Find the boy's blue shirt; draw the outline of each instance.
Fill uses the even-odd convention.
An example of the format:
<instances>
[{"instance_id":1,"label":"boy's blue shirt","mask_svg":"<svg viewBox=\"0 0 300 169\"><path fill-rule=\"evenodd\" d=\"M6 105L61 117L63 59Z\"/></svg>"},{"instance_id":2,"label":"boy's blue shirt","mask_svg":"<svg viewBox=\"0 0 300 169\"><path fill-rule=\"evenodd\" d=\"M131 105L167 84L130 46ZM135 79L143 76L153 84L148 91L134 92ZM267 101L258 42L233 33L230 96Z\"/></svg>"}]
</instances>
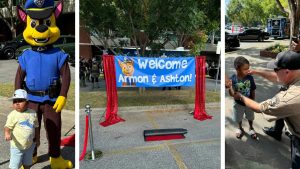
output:
<instances>
[{"instance_id":1,"label":"boy's blue shirt","mask_svg":"<svg viewBox=\"0 0 300 169\"><path fill-rule=\"evenodd\" d=\"M232 84L234 91L240 92L243 96L250 97L251 93L252 90L256 90L256 85L254 81L254 79L252 75L248 75L246 76L242 79L238 79L237 75L235 74L234 74L229 78L232 80ZM242 105L246 105L244 103L239 100L234 100L238 103Z\"/></svg>"}]
</instances>

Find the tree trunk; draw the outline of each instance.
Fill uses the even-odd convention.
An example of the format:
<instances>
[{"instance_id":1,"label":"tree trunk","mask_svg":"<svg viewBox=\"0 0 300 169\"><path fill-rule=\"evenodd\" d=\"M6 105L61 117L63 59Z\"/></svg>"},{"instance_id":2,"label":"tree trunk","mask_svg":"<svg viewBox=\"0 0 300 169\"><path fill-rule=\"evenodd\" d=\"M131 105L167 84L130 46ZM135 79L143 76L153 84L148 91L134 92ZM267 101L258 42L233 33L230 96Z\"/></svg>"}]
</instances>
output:
<instances>
[{"instance_id":1,"label":"tree trunk","mask_svg":"<svg viewBox=\"0 0 300 169\"><path fill-rule=\"evenodd\" d=\"M299 33L299 27L300 15L299 17L300 13L300 0L295 0L297 1L292 0L288 0L289 4L290 12L289 10L290 27L290 44L292 43L292 39L293 37L297 37L298 39Z\"/></svg>"},{"instance_id":2,"label":"tree trunk","mask_svg":"<svg viewBox=\"0 0 300 169\"><path fill-rule=\"evenodd\" d=\"M182 47L184 42L183 39L184 39L184 35L179 33L178 32L179 36L178 34L178 41L177 39L178 43L178 46L176 47Z\"/></svg>"},{"instance_id":3,"label":"tree trunk","mask_svg":"<svg viewBox=\"0 0 300 169\"><path fill-rule=\"evenodd\" d=\"M214 44L215 31L212 32L211 40L211 44Z\"/></svg>"},{"instance_id":4,"label":"tree trunk","mask_svg":"<svg viewBox=\"0 0 300 169\"><path fill-rule=\"evenodd\" d=\"M299 29L300 15L300 0L297 0L295 12L294 16L295 20L294 18L295 23L294 21L295 24L294 27L294 36L298 37L299 35Z\"/></svg>"},{"instance_id":5,"label":"tree trunk","mask_svg":"<svg viewBox=\"0 0 300 169\"><path fill-rule=\"evenodd\" d=\"M11 29L11 31L13 39L17 38L16 37L16 28L12 26Z\"/></svg>"}]
</instances>

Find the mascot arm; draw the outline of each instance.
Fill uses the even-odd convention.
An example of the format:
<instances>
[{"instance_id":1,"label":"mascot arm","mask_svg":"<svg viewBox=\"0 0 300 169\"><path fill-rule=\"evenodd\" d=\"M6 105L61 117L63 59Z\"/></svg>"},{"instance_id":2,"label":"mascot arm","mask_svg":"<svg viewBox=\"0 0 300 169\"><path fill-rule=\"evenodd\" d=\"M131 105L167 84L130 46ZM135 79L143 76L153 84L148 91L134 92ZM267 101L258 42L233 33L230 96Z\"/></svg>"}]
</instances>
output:
<instances>
[{"instance_id":1,"label":"mascot arm","mask_svg":"<svg viewBox=\"0 0 300 169\"><path fill-rule=\"evenodd\" d=\"M61 68L60 70L60 74L62 79L62 83L61 88L60 95L57 99L53 107L53 110L54 108L56 112L61 112L66 103L66 99L70 84L71 77L70 74L70 70L69 66L67 62L65 62Z\"/></svg>"},{"instance_id":2,"label":"mascot arm","mask_svg":"<svg viewBox=\"0 0 300 169\"><path fill-rule=\"evenodd\" d=\"M22 89L23 87L22 85L26 76L26 72L25 72L22 70L20 65L19 64L18 69L16 73L15 80L15 90L18 89Z\"/></svg>"}]
</instances>

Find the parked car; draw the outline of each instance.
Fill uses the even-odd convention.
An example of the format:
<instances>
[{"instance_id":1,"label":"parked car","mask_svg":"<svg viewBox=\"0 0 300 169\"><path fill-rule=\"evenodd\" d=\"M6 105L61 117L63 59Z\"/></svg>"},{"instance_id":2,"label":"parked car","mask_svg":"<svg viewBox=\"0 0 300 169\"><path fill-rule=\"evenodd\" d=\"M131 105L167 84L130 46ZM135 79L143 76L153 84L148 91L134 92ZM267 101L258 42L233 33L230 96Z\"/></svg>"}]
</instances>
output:
<instances>
[{"instance_id":1,"label":"parked car","mask_svg":"<svg viewBox=\"0 0 300 169\"><path fill-rule=\"evenodd\" d=\"M75 36L71 35L61 35L57 41L55 42L53 46L56 47L60 48L65 52L69 54L69 63L71 63L74 67L75 63ZM18 49L16 53L17 57L19 57L23 52L25 50L31 47L28 45L26 46L24 46Z\"/></svg>"},{"instance_id":2,"label":"parked car","mask_svg":"<svg viewBox=\"0 0 300 169\"><path fill-rule=\"evenodd\" d=\"M256 40L260 42L265 40L269 39L270 34L267 32L265 32L259 29L248 29L241 33L238 33L238 36L241 41L244 40Z\"/></svg>"},{"instance_id":3,"label":"parked car","mask_svg":"<svg viewBox=\"0 0 300 169\"><path fill-rule=\"evenodd\" d=\"M23 35L21 34L19 35L14 39L10 41L5 42L0 45L0 59L14 59L16 56L16 50L21 47L25 45L28 45L24 39L23 40Z\"/></svg>"},{"instance_id":4,"label":"parked car","mask_svg":"<svg viewBox=\"0 0 300 169\"><path fill-rule=\"evenodd\" d=\"M240 41L238 35L231 34L227 32L225 32L225 50L227 51L231 49L236 47L240 47Z\"/></svg>"}]
</instances>

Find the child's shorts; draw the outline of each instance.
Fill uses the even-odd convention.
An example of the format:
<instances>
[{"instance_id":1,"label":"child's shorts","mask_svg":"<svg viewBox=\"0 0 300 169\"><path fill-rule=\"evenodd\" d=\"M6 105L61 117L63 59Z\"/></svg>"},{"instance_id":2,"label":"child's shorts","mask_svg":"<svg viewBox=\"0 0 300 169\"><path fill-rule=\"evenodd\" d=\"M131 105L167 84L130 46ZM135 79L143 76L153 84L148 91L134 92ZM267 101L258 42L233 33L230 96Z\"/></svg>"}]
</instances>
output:
<instances>
[{"instance_id":1,"label":"child's shorts","mask_svg":"<svg viewBox=\"0 0 300 169\"><path fill-rule=\"evenodd\" d=\"M21 165L29 166L32 165L32 160L33 152L35 147L35 143L33 143L28 149L22 150L21 150L17 148L11 148L10 151L10 161L9 168L14 169L18 169L22 166Z\"/></svg>"},{"instance_id":2,"label":"child's shorts","mask_svg":"<svg viewBox=\"0 0 300 169\"><path fill-rule=\"evenodd\" d=\"M233 108L233 120L238 123L242 121L244 114L245 114L247 120L253 121L254 119L254 114L253 110L252 110L249 108L245 106L241 105L237 103L234 103Z\"/></svg>"}]
</instances>

